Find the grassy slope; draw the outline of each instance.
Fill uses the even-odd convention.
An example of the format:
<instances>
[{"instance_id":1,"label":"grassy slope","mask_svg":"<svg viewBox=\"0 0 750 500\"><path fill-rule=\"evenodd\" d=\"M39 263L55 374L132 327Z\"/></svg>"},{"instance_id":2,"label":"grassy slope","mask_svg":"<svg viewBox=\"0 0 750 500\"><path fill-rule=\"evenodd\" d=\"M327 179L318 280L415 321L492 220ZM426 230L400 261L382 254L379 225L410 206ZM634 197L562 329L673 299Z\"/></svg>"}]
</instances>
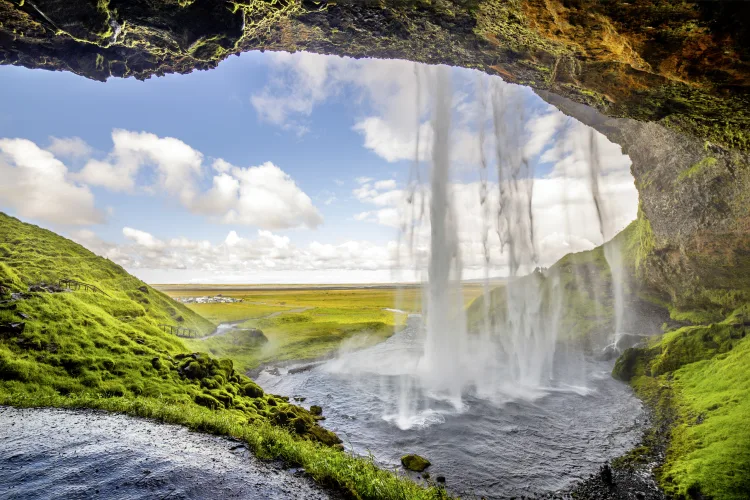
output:
<instances>
[{"instance_id":1,"label":"grassy slope","mask_svg":"<svg viewBox=\"0 0 750 500\"><path fill-rule=\"evenodd\" d=\"M614 321L611 274L601 246L592 250L566 255L543 273L536 272L518 279L508 286L517 293L527 291L535 296L538 292L542 298L540 309L551 324L555 322L556 315L561 340L578 340L588 347L599 335L612 332L614 328ZM506 304L508 288L502 286L491 290L489 314L491 321L504 323L506 316ZM472 302L467 312L468 327L472 331L480 330L484 321L484 297L480 296Z\"/></svg>"},{"instance_id":2,"label":"grassy slope","mask_svg":"<svg viewBox=\"0 0 750 500\"><path fill-rule=\"evenodd\" d=\"M143 284L116 265L51 232L0 214L0 281L14 291L25 292L30 284L67 277L87 282L101 288L108 296L92 292L30 293L26 299L0 306L0 324L22 321L20 314L29 315L23 334L0 333L0 403L21 406L58 406L99 408L183 424L193 429L229 435L245 440L262 457L278 457L300 465L318 481L337 486L360 498L439 498L444 494L434 488L425 490L408 480L378 469L371 460L356 458L321 443L335 443L336 437L316 424L314 417L305 409L287 403L286 398L264 394L251 380L234 370L231 361L213 359L206 354L190 355L181 340L162 332L157 325L165 321L210 332L214 325L155 290L139 291Z\"/></svg>"},{"instance_id":3,"label":"grassy slope","mask_svg":"<svg viewBox=\"0 0 750 500\"><path fill-rule=\"evenodd\" d=\"M662 336L653 339L647 347L627 350L618 360L613 371L615 377L630 382L639 396L656 410L657 428L665 429L665 436L656 442L667 441L665 463L656 471L660 484L668 494L678 497L729 499L742 499L750 497L750 426L747 419L750 414L750 341L747 335L750 330L750 306L743 304L733 310L728 304L740 302L733 298L748 291L728 289L685 290L685 294L675 298L681 303L675 307L674 301L654 293L650 299L669 310L670 322ZM627 241L629 258L637 264L639 275L649 270L653 242L648 221L639 216ZM693 301L693 307L686 306L685 297L703 296L707 300Z\"/></svg>"},{"instance_id":4,"label":"grassy slope","mask_svg":"<svg viewBox=\"0 0 750 500\"><path fill-rule=\"evenodd\" d=\"M750 339L747 335L749 328L744 324L750 317L750 307L744 306L719 323L685 326L666 333L661 337L653 340L647 348L630 350L618 360L613 373L618 379L629 380L638 394L658 410L657 418L668 423L668 443L665 463L657 470L657 477L667 493L676 496L696 497L700 494L710 498L741 499L750 497L750 426L747 419L750 414Z\"/></svg>"}]
</instances>

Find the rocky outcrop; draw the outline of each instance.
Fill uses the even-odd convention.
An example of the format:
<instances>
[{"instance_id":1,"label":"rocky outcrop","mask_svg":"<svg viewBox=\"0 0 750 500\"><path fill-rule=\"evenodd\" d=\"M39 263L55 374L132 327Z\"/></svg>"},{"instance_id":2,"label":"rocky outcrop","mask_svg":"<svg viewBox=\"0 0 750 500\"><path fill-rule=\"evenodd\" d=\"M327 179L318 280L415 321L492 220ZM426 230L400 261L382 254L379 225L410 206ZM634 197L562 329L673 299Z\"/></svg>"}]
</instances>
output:
<instances>
[{"instance_id":1,"label":"rocky outcrop","mask_svg":"<svg viewBox=\"0 0 750 500\"><path fill-rule=\"evenodd\" d=\"M546 92L539 92L540 96L567 114L595 128L620 145L632 160L632 171L640 197L640 205L631 252L638 278L661 303L670 305L678 314L680 310L715 312L719 318L750 300L750 155L745 152L723 148L707 140L699 141L688 135L657 124L610 118L590 108Z\"/></svg>"},{"instance_id":2,"label":"rocky outcrop","mask_svg":"<svg viewBox=\"0 0 750 500\"><path fill-rule=\"evenodd\" d=\"M657 0L625 3L591 0L371 0L334 2L310 0L221 0L0 0L0 63L69 71L94 79L133 76L141 79L156 75L212 68L229 55L251 50L300 50L357 57L397 58L475 68L536 89L550 91L596 108L609 116L655 121L730 148L750 149L750 97L750 31L745 20L750 18L750 3L724 1L700 2Z\"/></svg>"}]
</instances>

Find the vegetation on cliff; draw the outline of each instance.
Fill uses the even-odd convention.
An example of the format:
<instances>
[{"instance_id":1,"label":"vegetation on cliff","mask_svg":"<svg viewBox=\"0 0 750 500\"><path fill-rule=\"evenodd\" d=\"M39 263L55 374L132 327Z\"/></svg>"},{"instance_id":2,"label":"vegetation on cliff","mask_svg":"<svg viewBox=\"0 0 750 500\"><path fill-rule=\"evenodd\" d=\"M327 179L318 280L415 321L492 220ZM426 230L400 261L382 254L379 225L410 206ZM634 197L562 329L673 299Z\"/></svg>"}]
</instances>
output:
<instances>
[{"instance_id":1,"label":"vegetation on cliff","mask_svg":"<svg viewBox=\"0 0 750 500\"><path fill-rule=\"evenodd\" d=\"M306 51L360 57L397 58L475 68L539 90L547 90L594 107L611 116L655 121L728 148L750 149L748 102L750 32L743 21L750 12L747 2L648 1L627 3L590 0L561 1L557 0L397 0L354 2L321 2L306 0L199 2L188 0L123 1L113 0L71 2L0 0L0 63L69 71L102 81L111 76L144 78L173 72L186 73L196 69L210 69L230 55L250 50Z\"/></svg>"},{"instance_id":2,"label":"vegetation on cliff","mask_svg":"<svg viewBox=\"0 0 750 500\"><path fill-rule=\"evenodd\" d=\"M705 282L665 293L679 281L659 283L658 278L666 267L663 260L674 258L665 252L659 252L645 216L641 212L636 223L641 230L631 236L628 255L640 263L637 269L638 280L644 287L641 296L669 312L669 321L662 325L666 333L652 338L646 346L628 349L617 361L612 376L631 383L637 394L654 410L656 421L648 446L666 446L664 461L655 471L659 483L667 494L678 497L735 499L746 498L750 492L750 427L745 423L750 410L750 340L750 309L746 300L749 291L744 286L749 274L740 266L727 271L736 274L721 283ZM642 448L627 458L637 461L639 452L648 455L651 450ZM691 276L681 277L681 283L689 282Z\"/></svg>"},{"instance_id":3,"label":"vegetation on cliff","mask_svg":"<svg viewBox=\"0 0 750 500\"><path fill-rule=\"evenodd\" d=\"M316 480L343 490L359 498L438 498L444 494L438 489L424 489L410 481L377 468L371 460L353 457L341 451L338 437L317 424L319 416L289 402L287 398L264 393L252 380L235 370L231 360L218 360L205 353L191 353L179 338L163 332L158 325L165 322L210 332L213 324L126 273L120 267L51 232L0 213L0 343L0 404L23 406L47 406L99 408L186 425L192 429L232 436L245 440L260 457L283 459L291 464L299 464ZM73 279L96 286L99 291L69 290L39 283L54 283L61 279Z\"/></svg>"},{"instance_id":4,"label":"vegetation on cliff","mask_svg":"<svg viewBox=\"0 0 750 500\"><path fill-rule=\"evenodd\" d=\"M666 439L667 445L665 461L656 471L660 484L668 494L680 497L698 498L702 495L711 498L742 499L750 493L750 429L746 422L750 409L750 342L746 322L750 310L745 306L721 322L704 325L687 326L670 331L655 339L645 348L629 349L618 361L612 375L630 382L638 395L655 408L658 425L668 422Z\"/></svg>"}]
</instances>

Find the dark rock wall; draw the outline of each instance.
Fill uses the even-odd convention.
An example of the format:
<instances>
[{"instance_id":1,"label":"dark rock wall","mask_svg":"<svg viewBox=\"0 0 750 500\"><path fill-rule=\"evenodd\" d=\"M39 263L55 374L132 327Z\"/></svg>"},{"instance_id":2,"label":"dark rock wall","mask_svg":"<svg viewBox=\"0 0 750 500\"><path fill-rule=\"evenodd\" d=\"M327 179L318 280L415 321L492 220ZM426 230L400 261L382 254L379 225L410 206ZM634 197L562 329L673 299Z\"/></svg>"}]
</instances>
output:
<instances>
[{"instance_id":1,"label":"dark rock wall","mask_svg":"<svg viewBox=\"0 0 750 500\"><path fill-rule=\"evenodd\" d=\"M214 67L227 56L250 50L303 50L356 57L397 58L475 68L536 89L548 90L594 107L608 115L648 121L662 120L665 125L731 148L750 149L750 35L750 3L738 1L693 2L669 0L641 0L628 3L610 0L347 0L336 2L305 0L0 0L0 63L69 71L102 81L111 76L145 78L170 72L182 73Z\"/></svg>"},{"instance_id":2,"label":"dark rock wall","mask_svg":"<svg viewBox=\"0 0 750 500\"><path fill-rule=\"evenodd\" d=\"M750 155L736 150L729 150L655 123L646 123L628 119L609 118L590 108L546 92L539 92L540 96L565 113L595 128L620 145L632 161L632 171L640 197L639 220L640 232L632 252L637 264L636 274L664 301L678 309L718 310L725 315L750 299Z\"/></svg>"}]
</instances>

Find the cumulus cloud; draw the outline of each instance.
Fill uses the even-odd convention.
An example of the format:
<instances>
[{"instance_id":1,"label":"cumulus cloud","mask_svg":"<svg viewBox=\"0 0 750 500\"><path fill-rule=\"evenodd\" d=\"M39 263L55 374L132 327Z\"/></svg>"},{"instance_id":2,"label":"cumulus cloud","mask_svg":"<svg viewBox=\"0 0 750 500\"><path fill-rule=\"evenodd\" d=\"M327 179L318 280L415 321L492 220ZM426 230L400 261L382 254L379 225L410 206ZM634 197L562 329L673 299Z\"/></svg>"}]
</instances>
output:
<instances>
[{"instance_id":1,"label":"cumulus cloud","mask_svg":"<svg viewBox=\"0 0 750 500\"><path fill-rule=\"evenodd\" d=\"M41 149L34 142L24 139L0 139L0 201L23 217L59 224L82 225L96 224L104 221L104 215L95 206L94 196L88 187L79 185L72 179L69 171L65 164L56 158L52 152Z\"/></svg>"},{"instance_id":2,"label":"cumulus cloud","mask_svg":"<svg viewBox=\"0 0 750 500\"><path fill-rule=\"evenodd\" d=\"M228 224L239 224L252 225L272 229L280 229L301 226L315 228L323 222L322 216L314 206L310 197L299 188L291 177L274 164L267 162L259 166L245 168L227 165L225 161L218 166L220 173L213 178L213 187L191 204L191 209L196 213L219 216L221 221Z\"/></svg>"},{"instance_id":3,"label":"cumulus cloud","mask_svg":"<svg viewBox=\"0 0 750 500\"><path fill-rule=\"evenodd\" d=\"M79 137L60 138L54 137L50 137L50 144L46 149L58 157L65 158L76 158L89 156L93 150L84 140Z\"/></svg>"},{"instance_id":4,"label":"cumulus cloud","mask_svg":"<svg viewBox=\"0 0 750 500\"><path fill-rule=\"evenodd\" d=\"M315 228L324 221L307 194L303 192L291 177L270 161L258 166L238 167L220 158L213 161L210 168L204 165L204 155L179 139L170 137L160 137L154 134L116 129L112 132L113 148L104 160L89 159L82 170L74 175L76 179L89 185L102 187L112 191L162 193L173 197L193 213L212 217L220 223L250 225L268 229L281 229L295 227ZM202 190L202 183L208 174L211 186Z\"/></svg>"},{"instance_id":5,"label":"cumulus cloud","mask_svg":"<svg viewBox=\"0 0 750 500\"><path fill-rule=\"evenodd\" d=\"M135 187L137 174L144 167L152 167L156 178L154 187L169 194L175 195L185 204L189 204L195 195L195 178L201 174L203 155L179 139L168 137L159 137L154 134L116 129L112 132L113 148L105 161L91 159L76 176L80 181L93 186L101 186L113 191L132 191Z\"/></svg>"}]
</instances>

